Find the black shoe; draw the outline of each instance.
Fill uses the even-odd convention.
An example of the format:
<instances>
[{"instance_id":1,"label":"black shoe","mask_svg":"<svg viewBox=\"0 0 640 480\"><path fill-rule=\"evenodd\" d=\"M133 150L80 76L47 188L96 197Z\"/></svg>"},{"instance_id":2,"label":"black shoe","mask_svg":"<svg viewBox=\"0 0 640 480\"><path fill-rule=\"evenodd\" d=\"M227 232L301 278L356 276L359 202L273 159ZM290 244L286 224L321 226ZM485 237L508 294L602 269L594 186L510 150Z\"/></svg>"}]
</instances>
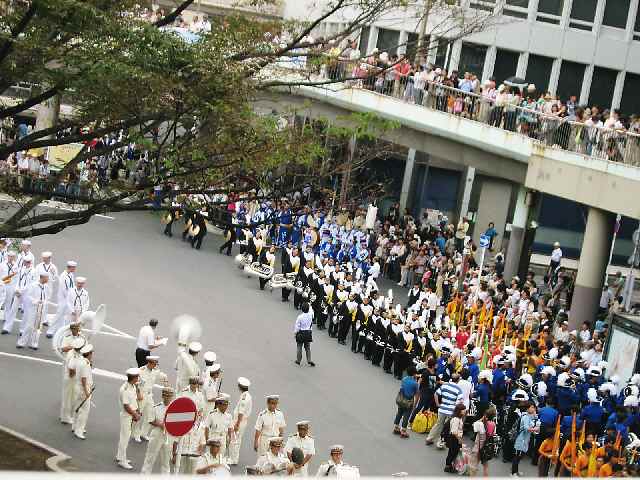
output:
<instances>
[{"instance_id":1,"label":"black shoe","mask_svg":"<svg viewBox=\"0 0 640 480\"><path fill-rule=\"evenodd\" d=\"M23 349L24 347L20 345L16 345L16 349Z\"/></svg>"},{"instance_id":2,"label":"black shoe","mask_svg":"<svg viewBox=\"0 0 640 480\"><path fill-rule=\"evenodd\" d=\"M282 298L281 301L284 302L288 302L289 300L290 299Z\"/></svg>"},{"instance_id":3,"label":"black shoe","mask_svg":"<svg viewBox=\"0 0 640 480\"><path fill-rule=\"evenodd\" d=\"M314 362L310 361L308 362L307 362L309 366L313 367L317 366L316 365Z\"/></svg>"},{"instance_id":4,"label":"black shoe","mask_svg":"<svg viewBox=\"0 0 640 480\"><path fill-rule=\"evenodd\" d=\"M46 334L46 338L50 339L54 337L53 336L52 334Z\"/></svg>"},{"instance_id":5,"label":"black shoe","mask_svg":"<svg viewBox=\"0 0 640 480\"><path fill-rule=\"evenodd\" d=\"M10 333L10 332L6 330L2 330L0 334L2 335L6 335Z\"/></svg>"},{"instance_id":6,"label":"black shoe","mask_svg":"<svg viewBox=\"0 0 640 480\"><path fill-rule=\"evenodd\" d=\"M301 364L300 361L296 361L298 360L294 361L295 364L300 365Z\"/></svg>"}]
</instances>

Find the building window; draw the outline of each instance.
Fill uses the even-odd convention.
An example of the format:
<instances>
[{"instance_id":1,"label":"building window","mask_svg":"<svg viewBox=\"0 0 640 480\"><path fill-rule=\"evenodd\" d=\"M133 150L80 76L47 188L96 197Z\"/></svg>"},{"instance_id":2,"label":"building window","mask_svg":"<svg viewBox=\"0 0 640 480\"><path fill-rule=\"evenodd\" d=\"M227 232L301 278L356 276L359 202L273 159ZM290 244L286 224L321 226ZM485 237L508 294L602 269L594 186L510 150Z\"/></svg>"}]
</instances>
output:
<instances>
[{"instance_id":1,"label":"building window","mask_svg":"<svg viewBox=\"0 0 640 480\"><path fill-rule=\"evenodd\" d=\"M484 11L489 12L493 12L493 11L495 7L495 0L471 0L470 5L472 9Z\"/></svg>"},{"instance_id":2,"label":"building window","mask_svg":"<svg viewBox=\"0 0 640 480\"><path fill-rule=\"evenodd\" d=\"M621 110L627 115L640 114L640 95L637 94L640 90L640 75L636 74L626 73L621 103Z\"/></svg>"},{"instance_id":3,"label":"building window","mask_svg":"<svg viewBox=\"0 0 640 480\"><path fill-rule=\"evenodd\" d=\"M605 7L603 21L603 25L614 27L622 29L626 29L627 18L630 10L630 0L607 0Z\"/></svg>"},{"instance_id":4,"label":"building window","mask_svg":"<svg viewBox=\"0 0 640 480\"><path fill-rule=\"evenodd\" d=\"M526 78L529 83L535 84L537 96L538 95L545 92L548 90L550 76L554 59L553 58L536 55L529 55Z\"/></svg>"},{"instance_id":5,"label":"building window","mask_svg":"<svg viewBox=\"0 0 640 480\"><path fill-rule=\"evenodd\" d=\"M528 18L528 8L529 0L506 0L503 9L503 14L509 16L524 19Z\"/></svg>"},{"instance_id":6,"label":"building window","mask_svg":"<svg viewBox=\"0 0 640 480\"><path fill-rule=\"evenodd\" d=\"M595 66L589 96L589 104L599 106L601 110L603 109L610 108L618 72L610 69Z\"/></svg>"},{"instance_id":7,"label":"building window","mask_svg":"<svg viewBox=\"0 0 640 480\"><path fill-rule=\"evenodd\" d=\"M466 72L470 72L475 74L481 79L487 50L487 46L473 44L464 42L462 46L458 70L460 77Z\"/></svg>"},{"instance_id":8,"label":"building window","mask_svg":"<svg viewBox=\"0 0 640 480\"><path fill-rule=\"evenodd\" d=\"M570 27L583 30L592 30L598 0L582 0L573 2L570 17Z\"/></svg>"},{"instance_id":9,"label":"building window","mask_svg":"<svg viewBox=\"0 0 640 480\"><path fill-rule=\"evenodd\" d=\"M389 57L397 53L399 41L400 32L396 30L384 29L380 28L378 32L378 37L376 46L380 52L388 52Z\"/></svg>"},{"instance_id":10,"label":"building window","mask_svg":"<svg viewBox=\"0 0 640 480\"><path fill-rule=\"evenodd\" d=\"M409 32L408 35L405 47L406 56L409 60L413 62L415 58L418 47L418 39L419 35L413 32ZM424 40L423 50L428 57L428 51L430 39L429 35L425 35Z\"/></svg>"},{"instance_id":11,"label":"building window","mask_svg":"<svg viewBox=\"0 0 640 480\"><path fill-rule=\"evenodd\" d=\"M436 66L441 68L448 69L446 64L450 41L443 37L439 37L437 42L437 46L435 62Z\"/></svg>"},{"instance_id":12,"label":"building window","mask_svg":"<svg viewBox=\"0 0 640 480\"><path fill-rule=\"evenodd\" d=\"M634 27L634 40L639 41L640 41L640 6L637 11L636 16Z\"/></svg>"},{"instance_id":13,"label":"building window","mask_svg":"<svg viewBox=\"0 0 640 480\"><path fill-rule=\"evenodd\" d=\"M497 49L493 75L497 85L501 84L505 79L516 74L519 56L519 53L507 50Z\"/></svg>"},{"instance_id":14,"label":"building window","mask_svg":"<svg viewBox=\"0 0 640 480\"><path fill-rule=\"evenodd\" d=\"M561 66L559 78L556 93L559 98L565 101L574 95L579 100L586 66L583 64L563 60Z\"/></svg>"},{"instance_id":15,"label":"building window","mask_svg":"<svg viewBox=\"0 0 640 480\"><path fill-rule=\"evenodd\" d=\"M536 19L540 22L550 23L555 24L559 24L561 19L564 5L564 0L539 0L538 10Z\"/></svg>"}]
</instances>

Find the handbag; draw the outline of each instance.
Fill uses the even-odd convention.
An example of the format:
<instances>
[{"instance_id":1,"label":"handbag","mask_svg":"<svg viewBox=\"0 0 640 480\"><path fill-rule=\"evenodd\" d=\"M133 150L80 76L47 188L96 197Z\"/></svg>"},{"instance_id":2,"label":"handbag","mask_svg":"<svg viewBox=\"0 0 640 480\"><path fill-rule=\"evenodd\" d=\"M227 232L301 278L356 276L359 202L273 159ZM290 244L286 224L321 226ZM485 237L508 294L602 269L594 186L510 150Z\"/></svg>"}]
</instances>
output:
<instances>
[{"instance_id":1,"label":"handbag","mask_svg":"<svg viewBox=\"0 0 640 480\"><path fill-rule=\"evenodd\" d=\"M429 421L427 416L423 412L419 412L415 417L412 423L411 428L414 432L419 433L423 433L427 432L427 429Z\"/></svg>"},{"instance_id":2,"label":"handbag","mask_svg":"<svg viewBox=\"0 0 640 480\"><path fill-rule=\"evenodd\" d=\"M405 410L410 409L413 407L413 399L408 399L403 395L402 390L399 390L399 391L396 397L396 405L400 408Z\"/></svg>"}]
</instances>

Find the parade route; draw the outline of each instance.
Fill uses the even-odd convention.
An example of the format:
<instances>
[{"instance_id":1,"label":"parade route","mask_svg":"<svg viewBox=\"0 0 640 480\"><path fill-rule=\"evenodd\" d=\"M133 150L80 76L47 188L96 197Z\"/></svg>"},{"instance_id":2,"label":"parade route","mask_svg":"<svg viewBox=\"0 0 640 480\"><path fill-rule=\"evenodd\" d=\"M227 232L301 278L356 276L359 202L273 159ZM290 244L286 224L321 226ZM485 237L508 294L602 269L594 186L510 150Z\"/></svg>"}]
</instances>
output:
<instances>
[{"instance_id":1,"label":"parade route","mask_svg":"<svg viewBox=\"0 0 640 480\"><path fill-rule=\"evenodd\" d=\"M140 327L153 317L159 319L158 335L169 336L171 319L184 312L201 319L203 351L215 350L224 370L222 390L230 394L232 407L238 399L236 377L247 376L252 382L253 410L240 454L240 466L254 464L256 456L252 449L253 426L258 412L264 407L266 394L279 393L289 435L295 431L295 421L310 420L317 453L310 468L313 475L328 455L329 444L345 444L345 462L359 466L363 475L385 475L405 471L413 475L441 475L445 452L424 446L424 436L413 434L407 441L391 434L398 382L321 332L314 331L313 353L316 369L294 365L295 344L293 338L294 311L292 305L281 303L279 291L259 291L257 277L249 278L237 269L232 259L216 252L222 238L208 234L199 252L180 240L181 224L175 226L173 239L164 236L157 216L140 213L114 214L114 221L92 220L88 225L66 229L57 235L33 238L33 251L37 258L42 250L51 250L59 270L69 258L78 261L78 273L87 277L92 310L102 303L107 305L106 335L93 335L91 342L95 345L96 390L87 428L87 441L77 440L58 419L62 369L48 339L42 338L39 351L15 349L16 335L0 336L0 384L5 385L0 401L0 424L36 439L71 456L74 467L82 471L122 472L113 462L118 440L118 391L124 371L135 364L135 338ZM176 341L171 337L167 346L159 348L160 368L175 382ZM130 442L128 456L139 473L146 446ZM498 460L491 461L491 474L507 474L509 466ZM532 475L534 469L527 463L520 470ZM399 290L399 301L406 301Z\"/></svg>"}]
</instances>

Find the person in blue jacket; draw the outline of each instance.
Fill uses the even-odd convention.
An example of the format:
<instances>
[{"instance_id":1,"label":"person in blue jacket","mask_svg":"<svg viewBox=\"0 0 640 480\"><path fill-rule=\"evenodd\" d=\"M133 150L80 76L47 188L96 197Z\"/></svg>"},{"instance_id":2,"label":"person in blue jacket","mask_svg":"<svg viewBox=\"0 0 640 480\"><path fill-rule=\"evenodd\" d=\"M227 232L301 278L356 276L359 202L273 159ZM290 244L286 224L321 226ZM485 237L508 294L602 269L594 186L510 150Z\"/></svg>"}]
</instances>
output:
<instances>
[{"instance_id":1,"label":"person in blue jacket","mask_svg":"<svg viewBox=\"0 0 640 480\"><path fill-rule=\"evenodd\" d=\"M586 433L589 434L598 435L602 430L603 422L605 418L605 412L600 403L596 390L590 387L587 394L589 403L581 410L580 418L586 423Z\"/></svg>"},{"instance_id":2,"label":"person in blue jacket","mask_svg":"<svg viewBox=\"0 0 640 480\"><path fill-rule=\"evenodd\" d=\"M573 406L578 403L579 399L574 387L574 380L566 373L562 373L558 377L556 396L559 413L563 415L569 415Z\"/></svg>"}]
</instances>

